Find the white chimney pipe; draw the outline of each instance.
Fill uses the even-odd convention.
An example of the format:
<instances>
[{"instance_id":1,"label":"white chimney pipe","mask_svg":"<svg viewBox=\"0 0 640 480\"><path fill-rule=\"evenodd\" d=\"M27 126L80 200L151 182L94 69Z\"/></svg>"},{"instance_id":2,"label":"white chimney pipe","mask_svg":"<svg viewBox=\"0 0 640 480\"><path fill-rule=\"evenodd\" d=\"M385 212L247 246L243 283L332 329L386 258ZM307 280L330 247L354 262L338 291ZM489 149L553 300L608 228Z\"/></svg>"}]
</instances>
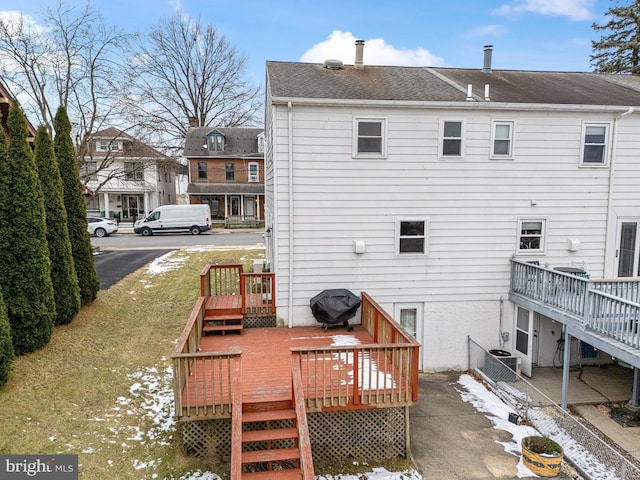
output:
<instances>
[{"instance_id":1,"label":"white chimney pipe","mask_svg":"<svg viewBox=\"0 0 640 480\"><path fill-rule=\"evenodd\" d=\"M490 90L489 84L485 84L484 100L486 101L490 101L489 88Z\"/></svg>"},{"instance_id":2,"label":"white chimney pipe","mask_svg":"<svg viewBox=\"0 0 640 480\"><path fill-rule=\"evenodd\" d=\"M484 62L482 71L485 73L491 73L492 69L492 55L493 45L485 45L484 48Z\"/></svg>"},{"instance_id":3,"label":"white chimney pipe","mask_svg":"<svg viewBox=\"0 0 640 480\"><path fill-rule=\"evenodd\" d=\"M363 67L363 58L364 40L356 40L355 44L356 46L356 54L354 67L357 69L362 69Z\"/></svg>"}]
</instances>

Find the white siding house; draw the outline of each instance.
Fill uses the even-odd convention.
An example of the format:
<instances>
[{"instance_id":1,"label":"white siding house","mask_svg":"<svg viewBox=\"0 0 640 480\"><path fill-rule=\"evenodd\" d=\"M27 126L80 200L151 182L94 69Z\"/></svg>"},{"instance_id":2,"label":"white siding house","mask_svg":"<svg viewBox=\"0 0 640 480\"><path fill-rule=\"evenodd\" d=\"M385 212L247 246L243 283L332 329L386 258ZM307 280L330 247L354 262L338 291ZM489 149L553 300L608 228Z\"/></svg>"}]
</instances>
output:
<instances>
[{"instance_id":1,"label":"white siding house","mask_svg":"<svg viewBox=\"0 0 640 480\"><path fill-rule=\"evenodd\" d=\"M103 216L129 222L135 221L137 217L146 215L160 205L177 204L176 173L176 161L135 138L115 128L108 128L94 134L89 142L88 147L80 173L84 185L94 193L88 200L87 211L91 214Z\"/></svg>"},{"instance_id":2,"label":"white siding house","mask_svg":"<svg viewBox=\"0 0 640 480\"><path fill-rule=\"evenodd\" d=\"M518 318L518 308L509 300L511 257L554 267L581 267L593 278L638 276L638 248L634 243L621 254L621 233L623 224L629 240L640 222L640 107L640 81L637 77L579 73L472 70L457 69L267 62L265 171L267 260L276 276L278 315L289 326L315 324L308 301L323 289L346 288L356 293L366 292L420 341L422 369L431 371L467 368L467 336L489 349L498 348L519 352L526 373L532 364L551 365L562 327L542 317Z\"/></svg>"}]
</instances>

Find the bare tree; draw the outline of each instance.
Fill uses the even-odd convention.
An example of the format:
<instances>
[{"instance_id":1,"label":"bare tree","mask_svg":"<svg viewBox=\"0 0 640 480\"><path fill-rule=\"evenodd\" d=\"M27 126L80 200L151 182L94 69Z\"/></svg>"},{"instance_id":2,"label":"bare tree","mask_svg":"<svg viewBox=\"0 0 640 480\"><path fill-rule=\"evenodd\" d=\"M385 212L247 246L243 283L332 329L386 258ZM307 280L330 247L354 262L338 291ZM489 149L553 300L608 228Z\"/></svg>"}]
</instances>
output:
<instances>
[{"instance_id":1,"label":"bare tree","mask_svg":"<svg viewBox=\"0 0 640 480\"><path fill-rule=\"evenodd\" d=\"M135 93L128 98L132 112L143 107L146 126L157 133L172 147L181 146L189 126L252 126L262 123L262 88L250 85L244 77L247 62L212 25L205 25L199 20L177 13L173 16L163 19L138 40L136 55L131 56L130 71L135 73Z\"/></svg>"},{"instance_id":2,"label":"bare tree","mask_svg":"<svg viewBox=\"0 0 640 480\"><path fill-rule=\"evenodd\" d=\"M56 0L55 5L45 8L41 27L29 17L21 15L0 19L0 55L3 77L20 100L31 121L41 123L53 134L53 121L57 107L64 106L72 120L79 166L83 163L92 134L103 127L107 119L111 124L123 117L117 110L117 100L124 92L129 79L125 73L124 51L130 36L115 27L106 24L100 12L88 1L82 6L67 7L63 0Z\"/></svg>"}]
</instances>

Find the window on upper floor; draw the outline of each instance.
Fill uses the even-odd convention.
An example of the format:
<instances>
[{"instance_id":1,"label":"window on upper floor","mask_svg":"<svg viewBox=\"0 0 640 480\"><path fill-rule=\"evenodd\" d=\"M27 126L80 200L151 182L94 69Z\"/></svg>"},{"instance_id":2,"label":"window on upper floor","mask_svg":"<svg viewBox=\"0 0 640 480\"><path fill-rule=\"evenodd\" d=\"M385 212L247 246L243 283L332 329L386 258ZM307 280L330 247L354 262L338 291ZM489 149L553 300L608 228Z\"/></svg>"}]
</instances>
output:
<instances>
[{"instance_id":1,"label":"window on upper floor","mask_svg":"<svg viewBox=\"0 0 640 480\"><path fill-rule=\"evenodd\" d=\"M262 133L260 133L257 137L257 150L259 153L263 153L264 152L265 140L265 136L264 132Z\"/></svg>"},{"instance_id":2,"label":"window on upper floor","mask_svg":"<svg viewBox=\"0 0 640 480\"><path fill-rule=\"evenodd\" d=\"M607 136L608 124L585 124L583 127L582 165L587 166L602 166L606 165L607 141Z\"/></svg>"},{"instance_id":3,"label":"window on upper floor","mask_svg":"<svg viewBox=\"0 0 640 480\"><path fill-rule=\"evenodd\" d=\"M519 219L518 226L519 231L518 252L523 253L543 253L545 248L545 235L546 219L528 219Z\"/></svg>"},{"instance_id":4,"label":"window on upper floor","mask_svg":"<svg viewBox=\"0 0 640 480\"><path fill-rule=\"evenodd\" d=\"M206 161L201 161L197 163L198 171L198 180L200 181L204 181L208 180L208 170L207 172L208 165Z\"/></svg>"},{"instance_id":5,"label":"window on upper floor","mask_svg":"<svg viewBox=\"0 0 640 480\"><path fill-rule=\"evenodd\" d=\"M110 141L108 140L97 140L96 143L96 151L123 151L123 142L115 140Z\"/></svg>"},{"instance_id":6,"label":"window on upper floor","mask_svg":"<svg viewBox=\"0 0 640 480\"><path fill-rule=\"evenodd\" d=\"M462 157L463 129L463 121L444 120L441 124L442 146L441 151L441 156L446 157Z\"/></svg>"},{"instance_id":7,"label":"window on upper floor","mask_svg":"<svg viewBox=\"0 0 640 480\"><path fill-rule=\"evenodd\" d=\"M255 162L252 162L248 164L248 181L251 182L259 182L259 164Z\"/></svg>"},{"instance_id":8,"label":"window on upper floor","mask_svg":"<svg viewBox=\"0 0 640 480\"><path fill-rule=\"evenodd\" d=\"M226 162L225 165L225 180L228 182L234 182L235 180L235 167L233 162Z\"/></svg>"},{"instance_id":9,"label":"window on upper floor","mask_svg":"<svg viewBox=\"0 0 640 480\"><path fill-rule=\"evenodd\" d=\"M210 151L216 151L220 152L224 151L225 145L225 136L220 132L216 130L210 133L207 137L207 149Z\"/></svg>"},{"instance_id":10,"label":"window on upper floor","mask_svg":"<svg viewBox=\"0 0 640 480\"><path fill-rule=\"evenodd\" d=\"M509 159L513 158L513 139L514 123L509 121L494 121L492 124L492 135L491 158L496 159Z\"/></svg>"},{"instance_id":11,"label":"window on upper floor","mask_svg":"<svg viewBox=\"0 0 640 480\"><path fill-rule=\"evenodd\" d=\"M397 219L396 224L397 254L402 255L423 255L427 253L427 233L428 223L426 219L422 218L418 219Z\"/></svg>"},{"instance_id":12,"label":"window on upper floor","mask_svg":"<svg viewBox=\"0 0 640 480\"><path fill-rule=\"evenodd\" d=\"M144 180L144 164L141 162L124 162L124 179L127 181L140 181Z\"/></svg>"},{"instance_id":13,"label":"window on upper floor","mask_svg":"<svg viewBox=\"0 0 640 480\"><path fill-rule=\"evenodd\" d=\"M381 118L354 118L354 140L353 157L365 157L369 158L374 157L386 157L386 120Z\"/></svg>"}]
</instances>

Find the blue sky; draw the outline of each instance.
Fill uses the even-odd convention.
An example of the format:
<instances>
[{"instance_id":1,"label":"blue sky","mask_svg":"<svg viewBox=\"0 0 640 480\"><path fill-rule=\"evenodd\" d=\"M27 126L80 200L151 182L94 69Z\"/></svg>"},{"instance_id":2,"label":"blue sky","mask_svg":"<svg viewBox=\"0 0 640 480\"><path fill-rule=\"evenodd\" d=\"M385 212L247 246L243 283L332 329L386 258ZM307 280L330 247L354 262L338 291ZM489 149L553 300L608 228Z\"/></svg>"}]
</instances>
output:
<instances>
[{"instance_id":1,"label":"blue sky","mask_svg":"<svg viewBox=\"0 0 640 480\"><path fill-rule=\"evenodd\" d=\"M247 58L247 74L257 82L263 82L266 60L321 62L328 58L335 58L352 65L355 55L354 40L365 39L364 64L389 65L447 66L465 68L482 68L483 45L494 45L493 69L568 71L590 71L591 41L601 36L590 27L594 21L601 24L605 22L604 12L616 3L609 0L372 0L328 0L320 1L288 0L94 0L108 20L129 31L140 30L177 10L215 25L220 33ZM38 21L40 1L36 0L2 0L0 15L9 10L21 11Z\"/></svg>"}]
</instances>

